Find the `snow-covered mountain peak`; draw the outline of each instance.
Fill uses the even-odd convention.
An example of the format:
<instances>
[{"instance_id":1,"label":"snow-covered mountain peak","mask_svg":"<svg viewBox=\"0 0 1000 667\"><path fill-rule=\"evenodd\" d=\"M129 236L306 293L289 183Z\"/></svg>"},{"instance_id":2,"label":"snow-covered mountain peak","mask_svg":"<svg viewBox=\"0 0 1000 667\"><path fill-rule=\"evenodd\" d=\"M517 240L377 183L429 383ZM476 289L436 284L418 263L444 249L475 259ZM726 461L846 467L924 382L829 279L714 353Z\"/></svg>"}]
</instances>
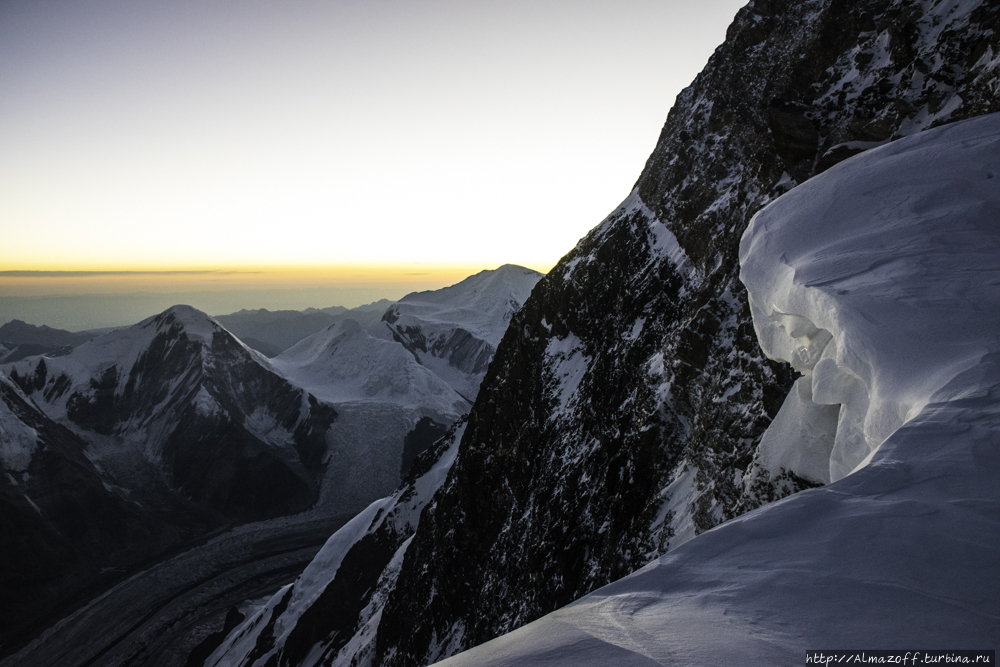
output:
<instances>
[{"instance_id":1,"label":"snow-covered mountain peak","mask_svg":"<svg viewBox=\"0 0 1000 667\"><path fill-rule=\"evenodd\" d=\"M391 323L406 327L408 318L416 318L428 323L451 325L458 324L475 336L485 341L495 348L499 344L511 315L524 303L536 283L544 276L540 273L517 265L506 264L494 270L486 270L469 277L454 285L438 290L412 293L405 296L385 314L384 319Z\"/></svg>"},{"instance_id":2,"label":"snow-covered mountain peak","mask_svg":"<svg viewBox=\"0 0 1000 667\"><path fill-rule=\"evenodd\" d=\"M174 305L151 319L161 328L179 325L188 339L195 339L210 344L214 334L222 329L221 325L204 312L187 305Z\"/></svg>"},{"instance_id":3,"label":"snow-covered mountain peak","mask_svg":"<svg viewBox=\"0 0 1000 667\"><path fill-rule=\"evenodd\" d=\"M341 346L364 345L370 336L356 320L347 319L331 325L319 332L302 340L272 360L276 365L285 366L292 364L300 367L318 361L322 355L334 355Z\"/></svg>"},{"instance_id":4,"label":"snow-covered mountain peak","mask_svg":"<svg viewBox=\"0 0 1000 667\"><path fill-rule=\"evenodd\" d=\"M349 318L303 340L270 361L275 368L294 383L305 388L321 399L331 403L386 402L413 409L430 410L436 421L448 424L468 409L469 404L442 379L419 363L414 355L397 342L373 337L355 321Z\"/></svg>"},{"instance_id":5,"label":"snow-covered mountain peak","mask_svg":"<svg viewBox=\"0 0 1000 667\"><path fill-rule=\"evenodd\" d=\"M208 315L191 306L174 306L129 328L112 331L79 346L65 356L28 359L2 367L45 414L73 431L88 442L88 454L125 482L141 488L151 478L165 477L170 485L225 516L238 520L271 516L304 509L317 500L317 480L326 451L325 436L337 413L274 371L267 359L244 345ZM282 486L262 497L252 489L265 479L283 479ZM228 472L218 475L208 472L211 462L221 462Z\"/></svg>"},{"instance_id":6,"label":"snow-covered mountain peak","mask_svg":"<svg viewBox=\"0 0 1000 667\"><path fill-rule=\"evenodd\" d=\"M187 305L176 305L131 327L119 329L97 337L76 347L71 353L61 357L27 360L9 365L11 371L22 377L35 374L43 367L48 378L65 375L59 395L67 395L69 388L87 393L92 380L103 377L110 369L116 369L116 393L123 392L131 376L130 372L142 358L149 358L152 349L160 350L153 356L171 354L176 357L180 352L178 345L191 348L186 355L191 362L204 360L205 352L211 349L216 334L223 333L236 344L243 346L212 318L201 311ZM49 393L50 400L56 396Z\"/></svg>"},{"instance_id":7,"label":"snow-covered mountain peak","mask_svg":"<svg viewBox=\"0 0 1000 667\"><path fill-rule=\"evenodd\" d=\"M364 329L358 321L353 319L346 319L327 328L332 337L343 337L367 335Z\"/></svg>"},{"instance_id":8,"label":"snow-covered mountain peak","mask_svg":"<svg viewBox=\"0 0 1000 667\"><path fill-rule=\"evenodd\" d=\"M372 330L374 336L401 342L419 361L443 378L458 392L470 401L474 400L487 368L512 317L521 307L543 274L516 265L505 265L495 270L482 271L452 286L433 291L410 293L386 311L379 326Z\"/></svg>"}]
</instances>

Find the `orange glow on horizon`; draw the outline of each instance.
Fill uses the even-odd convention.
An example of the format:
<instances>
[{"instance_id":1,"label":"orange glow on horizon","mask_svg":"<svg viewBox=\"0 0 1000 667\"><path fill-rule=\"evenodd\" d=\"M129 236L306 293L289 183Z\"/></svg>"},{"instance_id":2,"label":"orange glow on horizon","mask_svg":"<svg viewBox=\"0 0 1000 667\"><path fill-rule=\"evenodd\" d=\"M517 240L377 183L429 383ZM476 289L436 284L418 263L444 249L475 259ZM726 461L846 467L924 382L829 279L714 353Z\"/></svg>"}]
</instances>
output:
<instances>
[{"instance_id":1,"label":"orange glow on horizon","mask_svg":"<svg viewBox=\"0 0 1000 667\"><path fill-rule=\"evenodd\" d=\"M225 266L208 268L196 266L177 267L143 266L97 267L90 265L47 267L0 267L0 296L38 296L56 294L82 294L156 292L301 289L332 287L359 288L398 287L413 284L415 289L427 289L427 284L442 287L456 283L471 275L498 266L431 263L399 264ZM530 266L536 270L545 272L552 267Z\"/></svg>"}]
</instances>

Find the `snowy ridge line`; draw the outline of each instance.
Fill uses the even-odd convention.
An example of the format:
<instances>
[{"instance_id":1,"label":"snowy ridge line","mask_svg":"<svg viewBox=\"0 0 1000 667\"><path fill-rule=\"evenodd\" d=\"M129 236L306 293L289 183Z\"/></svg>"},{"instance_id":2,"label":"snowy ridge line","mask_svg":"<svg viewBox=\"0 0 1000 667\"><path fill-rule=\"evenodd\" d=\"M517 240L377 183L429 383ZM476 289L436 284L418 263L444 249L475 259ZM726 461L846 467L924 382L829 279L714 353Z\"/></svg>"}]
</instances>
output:
<instances>
[{"instance_id":1,"label":"snowy ridge line","mask_svg":"<svg viewBox=\"0 0 1000 667\"><path fill-rule=\"evenodd\" d=\"M506 264L497 269L484 271L469 277L454 285L437 290L409 293L388 309L387 315L393 317L392 323L404 327L411 323L409 319L426 327L430 325L443 325L451 329L457 325L496 348L506 330L512 304L515 311L525 301L542 274L520 266Z\"/></svg>"},{"instance_id":2,"label":"snowy ridge line","mask_svg":"<svg viewBox=\"0 0 1000 667\"><path fill-rule=\"evenodd\" d=\"M994 645L1000 609L1000 489L995 482L1000 463L1000 259L1000 113L933 129L860 155L803 184L762 211L745 233L741 248L742 274L755 305L755 319L764 349L803 368L801 396L790 395L759 448L781 455L805 443L810 456L772 459L816 465L819 438L803 405L810 394L819 408L836 408L835 434L823 429L829 485L803 491L736 518L694 538L640 570L530 624L437 664L448 667L647 665L794 664L809 647L837 645L887 648L914 644L980 648Z\"/></svg>"}]
</instances>

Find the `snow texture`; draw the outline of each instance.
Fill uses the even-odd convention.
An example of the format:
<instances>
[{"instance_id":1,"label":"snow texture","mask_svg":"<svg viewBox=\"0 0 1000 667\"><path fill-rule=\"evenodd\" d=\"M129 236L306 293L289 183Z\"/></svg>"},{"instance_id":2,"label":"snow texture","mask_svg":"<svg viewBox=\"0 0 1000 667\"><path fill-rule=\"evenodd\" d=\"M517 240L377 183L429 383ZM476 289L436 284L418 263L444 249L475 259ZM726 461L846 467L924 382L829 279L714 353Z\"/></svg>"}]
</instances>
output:
<instances>
[{"instance_id":1,"label":"snow texture","mask_svg":"<svg viewBox=\"0 0 1000 667\"><path fill-rule=\"evenodd\" d=\"M38 434L36 430L26 424L15 414L11 410L4 401L0 401L0 468L7 472L21 472L26 471L38 444ZM30 402L13 382L4 374L0 371L0 382L25 400Z\"/></svg>"},{"instance_id":2,"label":"snow texture","mask_svg":"<svg viewBox=\"0 0 1000 667\"><path fill-rule=\"evenodd\" d=\"M478 393L480 384L512 317L521 307L543 275L530 269L508 264L493 270L482 271L452 286L437 290L408 294L386 311L380 323L370 330L374 336L398 342L404 345L419 363L431 370L471 403Z\"/></svg>"},{"instance_id":3,"label":"snow texture","mask_svg":"<svg viewBox=\"0 0 1000 667\"><path fill-rule=\"evenodd\" d=\"M332 404L360 402L366 403L385 402L412 409L420 409L440 422L450 423L469 408L469 404L438 376L423 366L401 344L372 337L354 320L347 319L303 340L271 361L273 366L296 385L306 389L322 400Z\"/></svg>"},{"instance_id":4,"label":"snow texture","mask_svg":"<svg viewBox=\"0 0 1000 667\"><path fill-rule=\"evenodd\" d=\"M992 649L1000 616L1000 490L995 481L1000 462L996 444L1000 415L1000 114L941 127L874 149L838 165L782 197L755 217L741 244L742 275L752 299L755 326L766 354L792 362L804 375L762 445L771 461L789 464L809 475L829 474L832 484L793 495L703 533L637 572L512 633L440 663L444 665L643 665L796 664L806 649L827 647L886 648L915 645ZM839 406L836 433L830 427L828 406Z\"/></svg>"},{"instance_id":5,"label":"snow texture","mask_svg":"<svg viewBox=\"0 0 1000 667\"><path fill-rule=\"evenodd\" d=\"M483 271L452 286L438 290L412 293L403 297L395 308L403 318L412 318L425 325L434 324L447 327L459 324L473 335L485 341L495 348L505 333L510 317L527 298L535 284L541 279L542 274L526 268L507 264L495 270Z\"/></svg>"}]
</instances>

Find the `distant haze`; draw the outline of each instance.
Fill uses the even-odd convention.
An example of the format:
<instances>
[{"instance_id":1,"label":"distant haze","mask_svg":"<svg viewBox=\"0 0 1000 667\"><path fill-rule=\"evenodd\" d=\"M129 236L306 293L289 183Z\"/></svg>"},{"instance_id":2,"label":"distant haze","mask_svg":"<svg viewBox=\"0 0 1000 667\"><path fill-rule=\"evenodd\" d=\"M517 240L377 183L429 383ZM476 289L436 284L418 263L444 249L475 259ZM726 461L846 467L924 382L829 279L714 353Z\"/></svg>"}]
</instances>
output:
<instances>
[{"instance_id":1,"label":"distant haze","mask_svg":"<svg viewBox=\"0 0 1000 667\"><path fill-rule=\"evenodd\" d=\"M43 324L72 331L132 324L177 304L191 305L211 315L228 314L242 309L297 310L335 306L355 307L386 298L395 300L411 292L436 289L456 283L480 270L476 267L409 267L400 270L376 269L352 271L304 272L300 271L137 273L98 272L92 275L78 276L51 272L46 275L14 276L0 272L0 280L6 280L6 293L0 296L0 325L15 318L37 325Z\"/></svg>"}]
</instances>

